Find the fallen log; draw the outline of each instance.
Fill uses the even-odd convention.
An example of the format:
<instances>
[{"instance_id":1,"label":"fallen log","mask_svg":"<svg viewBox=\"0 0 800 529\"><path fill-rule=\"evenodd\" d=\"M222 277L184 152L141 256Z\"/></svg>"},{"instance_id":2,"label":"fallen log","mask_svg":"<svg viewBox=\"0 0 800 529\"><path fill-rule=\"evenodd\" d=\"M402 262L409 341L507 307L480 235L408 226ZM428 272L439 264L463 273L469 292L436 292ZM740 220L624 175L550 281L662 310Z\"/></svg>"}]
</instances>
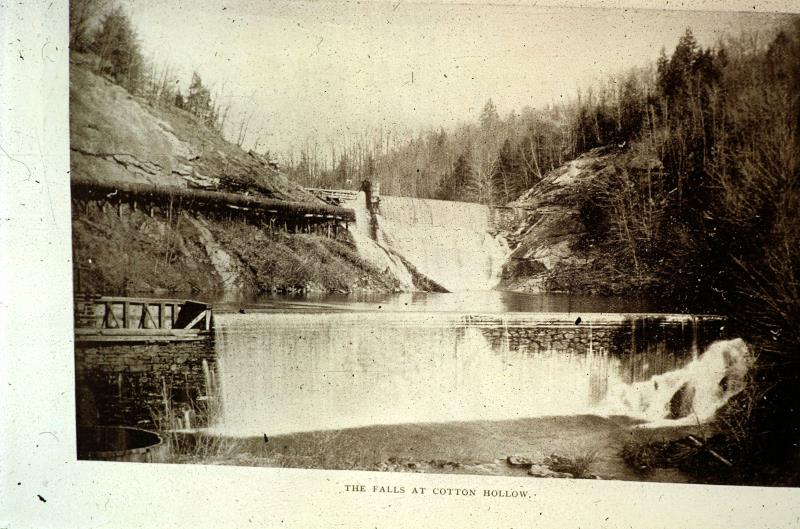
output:
<instances>
[{"instance_id":1,"label":"fallen log","mask_svg":"<svg viewBox=\"0 0 800 529\"><path fill-rule=\"evenodd\" d=\"M688 435L687 438L696 446L705 450L712 456L727 466L732 467L733 465L729 460L725 458L715 451L707 446L707 445L692 435Z\"/></svg>"}]
</instances>

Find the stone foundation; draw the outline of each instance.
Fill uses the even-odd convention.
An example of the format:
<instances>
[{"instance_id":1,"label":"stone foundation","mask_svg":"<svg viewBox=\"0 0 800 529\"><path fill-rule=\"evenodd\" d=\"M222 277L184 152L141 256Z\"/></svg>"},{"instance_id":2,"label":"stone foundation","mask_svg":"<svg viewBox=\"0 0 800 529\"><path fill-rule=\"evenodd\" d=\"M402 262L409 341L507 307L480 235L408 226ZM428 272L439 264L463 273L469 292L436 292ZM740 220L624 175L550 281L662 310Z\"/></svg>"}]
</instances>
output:
<instances>
[{"instance_id":1,"label":"stone foundation","mask_svg":"<svg viewBox=\"0 0 800 529\"><path fill-rule=\"evenodd\" d=\"M214 392L215 355L213 339L162 343L77 343L75 353L77 412L78 425L110 425L142 426L152 428L171 427L186 426L184 410L189 410L191 427L204 423L202 411L206 409ZM176 418L182 419L178 425Z\"/></svg>"}]
</instances>

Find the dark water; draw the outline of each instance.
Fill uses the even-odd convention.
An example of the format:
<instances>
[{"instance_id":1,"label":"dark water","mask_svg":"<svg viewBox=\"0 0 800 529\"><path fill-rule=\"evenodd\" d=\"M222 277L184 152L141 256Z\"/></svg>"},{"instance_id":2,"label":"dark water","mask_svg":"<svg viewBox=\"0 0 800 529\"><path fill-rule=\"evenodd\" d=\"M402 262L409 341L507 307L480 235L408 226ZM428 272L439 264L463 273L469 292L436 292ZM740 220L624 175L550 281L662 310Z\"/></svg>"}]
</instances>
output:
<instances>
[{"instance_id":1,"label":"dark water","mask_svg":"<svg viewBox=\"0 0 800 529\"><path fill-rule=\"evenodd\" d=\"M563 294L532 294L497 291L466 291L453 293L414 292L395 294L362 293L346 294L309 294L301 296L271 295L233 299L221 299L214 303L215 311L259 310L278 311L309 311L318 312L337 311L434 312L480 313L530 312L535 313L638 313L668 312L668 306L649 300L616 297L582 296Z\"/></svg>"}]
</instances>

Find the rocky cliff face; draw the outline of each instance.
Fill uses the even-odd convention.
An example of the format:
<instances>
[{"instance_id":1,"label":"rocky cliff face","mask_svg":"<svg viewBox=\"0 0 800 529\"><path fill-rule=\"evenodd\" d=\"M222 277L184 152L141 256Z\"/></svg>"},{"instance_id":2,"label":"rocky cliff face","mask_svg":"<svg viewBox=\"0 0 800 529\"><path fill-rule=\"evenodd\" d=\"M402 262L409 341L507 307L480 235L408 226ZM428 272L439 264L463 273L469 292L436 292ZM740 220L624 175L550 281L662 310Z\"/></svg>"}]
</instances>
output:
<instances>
[{"instance_id":1,"label":"rocky cliff face","mask_svg":"<svg viewBox=\"0 0 800 529\"><path fill-rule=\"evenodd\" d=\"M119 181L134 183L181 187L196 187L223 191L240 192L288 200L318 202L315 198L269 165L268 160L260 154L244 151L204 125L189 112L173 107L153 107L145 99L133 96L123 88L96 74L88 66L92 57L72 54L70 66L70 117L71 171L73 179L107 182Z\"/></svg>"},{"instance_id":2,"label":"rocky cliff face","mask_svg":"<svg viewBox=\"0 0 800 529\"><path fill-rule=\"evenodd\" d=\"M513 232L506 235L512 252L505 266L500 288L528 292L562 291L566 290L593 293L612 293L602 285L603 273L596 268L611 257L608 252L601 252L594 239L603 222L597 215L592 203L595 190L620 176L636 175L641 172L662 170L658 159L635 154L623 148L604 147L591 150L566 164L546 174L543 179L509 206L525 209L528 213L525 221Z\"/></svg>"}]
</instances>

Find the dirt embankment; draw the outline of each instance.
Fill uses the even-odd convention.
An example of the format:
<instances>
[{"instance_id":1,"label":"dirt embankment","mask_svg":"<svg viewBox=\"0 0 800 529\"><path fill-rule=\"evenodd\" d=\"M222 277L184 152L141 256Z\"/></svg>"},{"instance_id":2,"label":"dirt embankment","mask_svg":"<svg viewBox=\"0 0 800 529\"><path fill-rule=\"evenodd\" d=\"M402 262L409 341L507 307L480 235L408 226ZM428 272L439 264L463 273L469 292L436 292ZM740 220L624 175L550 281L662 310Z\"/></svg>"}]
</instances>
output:
<instances>
[{"instance_id":1,"label":"dirt embankment","mask_svg":"<svg viewBox=\"0 0 800 529\"><path fill-rule=\"evenodd\" d=\"M190 294L208 297L252 295L269 292L329 291L346 292L362 290L391 291L398 286L397 281L360 258L345 232L338 240L311 234L270 234L263 228L238 220L222 221L184 212L165 217L158 215L151 217L145 212L125 210L120 217L112 207L104 211L93 207L88 211L73 216L73 243L76 274L76 288L81 291L113 295L130 294Z\"/></svg>"},{"instance_id":2,"label":"dirt embankment","mask_svg":"<svg viewBox=\"0 0 800 529\"><path fill-rule=\"evenodd\" d=\"M524 292L545 292L564 291L595 294L616 294L630 290L632 285L627 280L619 281L626 264L617 261L615 249L609 246L607 212L601 210L595 200L598 192L607 192L616 186L646 173L663 169L659 160L617 147L605 147L592 150L545 175L543 179L509 206L526 208L530 213L527 218L514 232L505 234L512 252L504 268L500 288Z\"/></svg>"},{"instance_id":3,"label":"dirt embankment","mask_svg":"<svg viewBox=\"0 0 800 529\"><path fill-rule=\"evenodd\" d=\"M360 258L347 232L335 239L309 234L268 233L264 228L235 218L220 220L177 208L151 216L130 206L105 208L83 204L73 209L73 249L76 290L109 294L191 294L205 297L232 296L269 292L378 290L390 291L397 287L397 281ZM300 202L321 203L256 153L246 152L230 143L186 111L173 107L156 107L89 69L91 56L72 55L70 77L70 114L71 172L73 180L107 183L119 182L234 192Z\"/></svg>"}]
</instances>

